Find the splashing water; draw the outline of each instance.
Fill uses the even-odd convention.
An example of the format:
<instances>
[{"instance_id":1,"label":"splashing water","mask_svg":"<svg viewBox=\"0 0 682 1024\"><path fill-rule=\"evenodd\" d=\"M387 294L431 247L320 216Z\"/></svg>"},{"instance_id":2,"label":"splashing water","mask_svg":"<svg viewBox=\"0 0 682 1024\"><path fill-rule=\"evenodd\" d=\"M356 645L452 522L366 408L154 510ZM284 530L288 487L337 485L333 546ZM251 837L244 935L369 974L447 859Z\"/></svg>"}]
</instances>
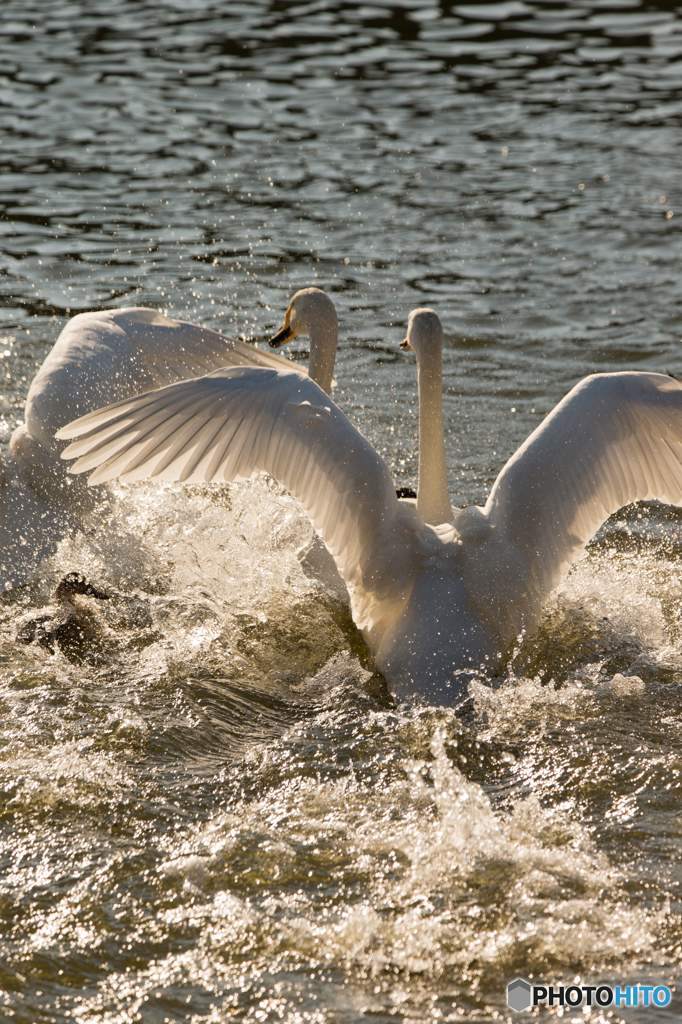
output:
<instances>
[{"instance_id":1,"label":"splashing water","mask_svg":"<svg viewBox=\"0 0 682 1024\"><path fill-rule=\"evenodd\" d=\"M610 981L678 985L682 940L680 511L644 504L613 517L555 595L535 636L521 636L503 677L474 685L459 715L412 700L393 705L350 618L344 589L304 516L275 485L259 479L229 488L119 487L82 533L66 539L27 588L0 598L0 1019L23 1024L222 1024L223 1020L324 1024L525 1020L506 1007L505 984L518 975L556 983ZM670 5L623 2L430 4L423 0L324 3L103 0L4 0L0 50L0 294L0 444L5 448L23 412L28 385L71 314L91 309L143 304L253 340L273 333L294 290L316 283L334 295L342 333L333 397L385 457L400 486L417 484L417 416L414 359L398 350L409 308L433 304L443 319L446 445L452 498L459 505L482 502L506 459L585 373L635 368L680 373L679 92L682 18ZM17 624L47 604L60 576L77 568L114 597L96 609L100 630L76 658L14 643ZM666 1009L561 1014L570 1021L678 1021L677 991ZM303 338L291 358L306 359Z\"/></svg>"},{"instance_id":2,"label":"splashing water","mask_svg":"<svg viewBox=\"0 0 682 1024\"><path fill-rule=\"evenodd\" d=\"M640 972L665 978L679 940L679 919L669 896L677 883L675 864L652 874L650 844L674 844L675 803L667 780L681 769L676 678L662 604L650 590L656 565L638 562L635 576L601 540L569 578L536 638L523 638L515 660L544 669L532 678L513 672L492 684L474 683L464 717L411 700L395 708L368 669L367 653L326 564L317 575L306 556L315 542L306 518L276 485L258 479L226 489L139 485L120 489L108 508L107 527L67 539L29 595L5 598L3 633L4 786L1 818L13 828L3 883L5 1007L66 1006L75 1021L129 1021L154 1013L171 1020L218 1021L234 1014L260 1020L297 1012L302 1020L354 1019L361 1014L477 1018L502 1009L506 981L515 976L593 979ZM118 592L101 614L102 642L80 663L11 645L12 624L53 578L74 565ZM635 893L645 884L650 894L645 903Z\"/></svg>"}]
</instances>

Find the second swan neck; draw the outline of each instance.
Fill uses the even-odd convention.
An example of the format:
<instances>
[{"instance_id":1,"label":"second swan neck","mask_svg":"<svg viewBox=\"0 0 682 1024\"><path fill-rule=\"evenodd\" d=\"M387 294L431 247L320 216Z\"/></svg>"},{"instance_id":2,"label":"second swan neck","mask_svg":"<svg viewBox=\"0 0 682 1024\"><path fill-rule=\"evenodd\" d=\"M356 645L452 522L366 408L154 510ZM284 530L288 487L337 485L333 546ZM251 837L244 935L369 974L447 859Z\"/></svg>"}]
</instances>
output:
<instances>
[{"instance_id":1,"label":"second swan neck","mask_svg":"<svg viewBox=\"0 0 682 1024\"><path fill-rule=\"evenodd\" d=\"M442 391L442 365L440 352L434 352L418 361L419 413L419 475L417 509L426 523L433 525L452 521L452 508L448 493L444 438Z\"/></svg>"}]
</instances>

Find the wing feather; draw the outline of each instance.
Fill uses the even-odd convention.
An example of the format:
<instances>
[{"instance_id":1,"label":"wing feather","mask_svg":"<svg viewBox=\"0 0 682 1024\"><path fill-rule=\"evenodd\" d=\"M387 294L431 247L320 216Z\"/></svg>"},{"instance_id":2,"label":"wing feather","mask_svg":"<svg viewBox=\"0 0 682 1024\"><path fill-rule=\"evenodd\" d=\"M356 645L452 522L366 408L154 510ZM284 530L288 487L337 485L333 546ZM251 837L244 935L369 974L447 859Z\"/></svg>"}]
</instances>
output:
<instances>
[{"instance_id":1,"label":"wing feather","mask_svg":"<svg viewBox=\"0 0 682 1024\"><path fill-rule=\"evenodd\" d=\"M182 412L166 419L154 429L147 429L140 427L130 434L130 449L125 448L125 433L119 434L114 442L109 442L102 454L105 463L89 477L89 483L97 483L112 479L125 471L128 479L132 480L138 468L148 466L152 460L159 458L177 438L176 431L184 429L185 416ZM78 459L73 468L75 472L87 471L97 465L97 453L92 451ZM138 472L134 479L144 479L145 473L143 469L141 476Z\"/></svg>"},{"instance_id":2,"label":"wing feather","mask_svg":"<svg viewBox=\"0 0 682 1024\"><path fill-rule=\"evenodd\" d=\"M682 506L682 386L675 378L655 373L625 372L590 376L577 385L531 435L505 466L495 482L486 506L486 514L502 535L517 545L530 558L535 595L540 599L554 588L605 519L623 505L639 500L655 499Z\"/></svg>"},{"instance_id":3,"label":"wing feather","mask_svg":"<svg viewBox=\"0 0 682 1024\"><path fill-rule=\"evenodd\" d=\"M214 449L216 438L220 428L219 422L215 420L208 420L195 436L193 447L185 464L182 471L180 482L185 483L195 483L202 482L201 465L208 460Z\"/></svg>"},{"instance_id":4,"label":"wing feather","mask_svg":"<svg viewBox=\"0 0 682 1024\"><path fill-rule=\"evenodd\" d=\"M145 478L217 481L247 478L259 471L267 472L294 495L324 539L348 585L360 628L372 629L408 598L418 569L420 531L426 529L414 509L407 515L396 499L394 483L382 458L319 387L301 374L245 367L221 369L198 379L180 382L88 415L61 432L63 437L78 438L62 454L63 459L76 458L75 473L94 469L89 481L103 482L118 476L124 481Z\"/></svg>"},{"instance_id":5,"label":"wing feather","mask_svg":"<svg viewBox=\"0 0 682 1024\"><path fill-rule=\"evenodd\" d=\"M115 312L113 318L126 332L157 385L161 386L191 378L228 366L245 366L269 368L283 371L288 370L307 375L307 369L282 358L269 350L260 349L253 345L190 322L170 319L153 310L134 308Z\"/></svg>"},{"instance_id":6,"label":"wing feather","mask_svg":"<svg viewBox=\"0 0 682 1024\"><path fill-rule=\"evenodd\" d=\"M190 423L191 429L182 432L174 442L167 444L164 452L155 467L154 472L156 478L166 480L177 480L184 483L192 473L198 461L200 461L215 435L215 422L211 420L203 420L198 417Z\"/></svg>"},{"instance_id":7,"label":"wing feather","mask_svg":"<svg viewBox=\"0 0 682 1024\"><path fill-rule=\"evenodd\" d=\"M146 408L136 414L124 413L117 416L115 422L100 430L96 428L89 430L86 436L72 445L72 457L81 457L79 472L91 468L89 454L93 446L92 435L96 433L98 457L113 457L130 443L131 431L137 431L135 441L142 445L147 438L156 438L158 443L173 430L173 424L169 422L168 414L163 410L157 410L153 416L148 416ZM189 411L188 407L196 403L196 399L186 398L174 413L180 418Z\"/></svg>"}]
</instances>

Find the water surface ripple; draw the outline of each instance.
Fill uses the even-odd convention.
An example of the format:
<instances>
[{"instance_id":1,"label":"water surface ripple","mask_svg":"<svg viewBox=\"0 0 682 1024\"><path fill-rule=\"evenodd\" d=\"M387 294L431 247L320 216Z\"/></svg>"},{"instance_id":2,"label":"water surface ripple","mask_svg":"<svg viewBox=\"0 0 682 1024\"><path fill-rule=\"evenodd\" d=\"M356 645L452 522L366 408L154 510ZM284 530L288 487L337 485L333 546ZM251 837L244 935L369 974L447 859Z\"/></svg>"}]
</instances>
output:
<instances>
[{"instance_id":1,"label":"water surface ripple","mask_svg":"<svg viewBox=\"0 0 682 1024\"><path fill-rule=\"evenodd\" d=\"M517 974L550 981L676 983L682 958L681 845L682 609L680 513L650 504L613 517L552 602L536 638L524 639L494 690L475 684L463 717L413 701L394 707L368 668L367 653L333 582L300 557L315 539L293 501L263 480L228 488L120 487L108 517L63 544L32 584L0 602L0 1018L9 1022L324 1022L509 1020L504 987ZM334 295L342 331L334 397L383 453L401 484L415 484L417 411L414 357L398 349L410 308L433 304L446 326L445 408L451 495L457 504L481 502L508 456L571 386L588 372L632 368L682 372L680 124L682 120L682 16L674 5L624 1L452 3L447 0L247 0L3 0L0 25L0 441L6 448L33 376L70 315L87 310L146 304L257 341L278 327L293 290L315 283ZM103 643L77 659L14 646L17 619L46 602L57 578L76 567L116 593L101 613ZM592 1010L584 1020L679 1020L677 994L667 1010Z\"/></svg>"}]
</instances>

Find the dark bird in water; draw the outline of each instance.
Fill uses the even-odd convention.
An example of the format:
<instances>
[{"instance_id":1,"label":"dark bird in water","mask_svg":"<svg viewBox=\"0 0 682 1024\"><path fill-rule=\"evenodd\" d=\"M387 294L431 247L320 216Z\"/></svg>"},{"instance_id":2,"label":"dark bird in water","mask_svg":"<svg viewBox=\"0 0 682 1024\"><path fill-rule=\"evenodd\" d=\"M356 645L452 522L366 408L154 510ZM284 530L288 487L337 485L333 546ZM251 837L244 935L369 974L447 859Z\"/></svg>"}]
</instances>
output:
<instances>
[{"instance_id":1,"label":"dark bird in water","mask_svg":"<svg viewBox=\"0 0 682 1024\"><path fill-rule=\"evenodd\" d=\"M79 601L78 597L91 597L101 600L110 600L110 595L99 590L89 583L81 573L70 572L58 583L54 594L55 604L48 607L45 613L25 621L20 627L15 637L19 643L26 644L36 643L52 652L57 647L74 653L86 642L95 638L97 634L97 621L90 608Z\"/></svg>"}]
</instances>

